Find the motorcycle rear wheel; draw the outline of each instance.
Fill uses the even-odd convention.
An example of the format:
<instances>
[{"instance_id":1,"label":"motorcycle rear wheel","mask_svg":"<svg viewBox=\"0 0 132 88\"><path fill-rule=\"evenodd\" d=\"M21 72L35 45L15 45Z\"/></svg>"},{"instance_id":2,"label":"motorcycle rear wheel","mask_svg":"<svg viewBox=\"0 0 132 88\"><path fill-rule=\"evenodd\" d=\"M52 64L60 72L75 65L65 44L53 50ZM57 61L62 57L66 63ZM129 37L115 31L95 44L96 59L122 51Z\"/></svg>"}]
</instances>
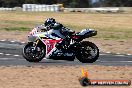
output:
<instances>
[{"instance_id":1,"label":"motorcycle rear wheel","mask_svg":"<svg viewBox=\"0 0 132 88\"><path fill-rule=\"evenodd\" d=\"M82 44L82 47L77 54L76 57L80 62L85 63L92 63L96 61L98 59L99 55L99 49L98 48L94 43L86 41L84 41L80 44Z\"/></svg>"},{"instance_id":2,"label":"motorcycle rear wheel","mask_svg":"<svg viewBox=\"0 0 132 88\"><path fill-rule=\"evenodd\" d=\"M36 46L41 50L39 52L35 51L34 52L32 51L33 47L33 43L31 42L27 43L23 48L23 53L22 53L24 58L28 61L31 62L38 62L42 60L45 56L45 48L40 46Z\"/></svg>"}]
</instances>

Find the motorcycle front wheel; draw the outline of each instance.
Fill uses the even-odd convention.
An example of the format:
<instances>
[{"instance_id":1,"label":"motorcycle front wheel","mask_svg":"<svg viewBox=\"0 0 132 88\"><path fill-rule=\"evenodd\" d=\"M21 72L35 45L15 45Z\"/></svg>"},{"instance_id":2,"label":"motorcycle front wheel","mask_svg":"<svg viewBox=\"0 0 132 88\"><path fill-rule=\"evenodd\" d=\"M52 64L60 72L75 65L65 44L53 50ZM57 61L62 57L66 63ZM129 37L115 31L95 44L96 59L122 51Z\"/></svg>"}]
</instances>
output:
<instances>
[{"instance_id":1,"label":"motorcycle front wheel","mask_svg":"<svg viewBox=\"0 0 132 88\"><path fill-rule=\"evenodd\" d=\"M36 49L37 50L34 50L33 43L31 42L27 43L23 48L23 56L27 61L32 62L38 62L42 60L45 56L45 48L41 46L37 46Z\"/></svg>"},{"instance_id":2,"label":"motorcycle front wheel","mask_svg":"<svg viewBox=\"0 0 132 88\"><path fill-rule=\"evenodd\" d=\"M98 59L99 55L99 49L98 48L94 43L86 41L85 41L81 42L81 44L82 46L79 51L76 55L76 57L80 62L85 63L92 63L96 61Z\"/></svg>"}]
</instances>

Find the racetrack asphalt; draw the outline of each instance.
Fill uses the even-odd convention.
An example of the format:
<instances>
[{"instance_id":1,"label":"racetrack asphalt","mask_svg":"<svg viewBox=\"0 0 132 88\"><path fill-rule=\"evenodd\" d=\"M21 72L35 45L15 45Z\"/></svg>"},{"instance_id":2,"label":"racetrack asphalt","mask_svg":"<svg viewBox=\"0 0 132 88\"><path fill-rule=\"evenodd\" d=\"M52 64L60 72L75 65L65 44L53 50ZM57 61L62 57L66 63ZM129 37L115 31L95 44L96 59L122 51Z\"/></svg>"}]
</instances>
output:
<instances>
[{"instance_id":1,"label":"racetrack asphalt","mask_svg":"<svg viewBox=\"0 0 132 88\"><path fill-rule=\"evenodd\" d=\"M25 60L22 56L22 47L25 45L22 43L18 42L4 41L0 41L0 66L30 66L43 65L41 66L50 65L96 65L111 66L132 66L132 55L115 54L109 53L110 54L104 53L100 53L100 57L99 58L96 62L92 63L82 63L77 60L73 61L69 61L53 60L44 59L40 62L36 63L32 63Z\"/></svg>"}]
</instances>

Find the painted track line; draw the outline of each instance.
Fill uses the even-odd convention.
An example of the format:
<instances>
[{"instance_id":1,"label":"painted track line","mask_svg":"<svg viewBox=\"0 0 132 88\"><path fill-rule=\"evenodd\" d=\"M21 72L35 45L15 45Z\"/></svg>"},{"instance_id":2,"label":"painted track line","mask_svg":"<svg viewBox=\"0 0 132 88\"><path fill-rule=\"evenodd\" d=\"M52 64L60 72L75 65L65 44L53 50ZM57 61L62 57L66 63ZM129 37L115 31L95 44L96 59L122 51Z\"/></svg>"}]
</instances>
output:
<instances>
[{"instance_id":1,"label":"painted track line","mask_svg":"<svg viewBox=\"0 0 132 88\"><path fill-rule=\"evenodd\" d=\"M113 53L109 51L107 52L100 51L101 54L99 54L103 56L103 55L107 55L110 54L114 56L120 56L121 57L121 56L132 56L132 54L129 54L129 53L128 54L122 54L122 53ZM16 40L11 40L11 41L8 40L4 40L4 39L3 40L0 40L1 42L6 42L6 41L11 42L12 44L15 44L15 43L25 44L26 42L21 42ZM3 53L0 53L0 55L3 55ZM12 54L13 56L18 56L18 55L14 55ZM4 55L7 55L8 56L8 54L4 54ZM19 56L20 56L20 55Z\"/></svg>"},{"instance_id":2,"label":"painted track line","mask_svg":"<svg viewBox=\"0 0 132 88\"><path fill-rule=\"evenodd\" d=\"M13 43L17 41L9 41Z\"/></svg>"},{"instance_id":3,"label":"painted track line","mask_svg":"<svg viewBox=\"0 0 132 88\"><path fill-rule=\"evenodd\" d=\"M108 55L106 54L98 54L102 56L104 55Z\"/></svg>"},{"instance_id":4,"label":"painted track line","mask_svg":"<svg viewBox=\"0 0 132 88\"><path fill-rule=\"evenodd\" d=\"M100 62L106 63L105 62L107 63L108 62L114 63L112 62L118 63L116 62L123 63L128 63L128 62L132 63L132 61L100 61L99 59L99 63Z\"/></svg>"},{"instance_id":5,"label":"painted track line","mask_svg":"<svg viewBox=\"0 0 132 88\"><path fill-rule=\"evenodd\" d=\"M119 56L122 57L127 55L113 55L115 56Z\"/></svg>"},{"instance_id":6,"label":"painted track line","mask_svg":"<svg viewBox=\"0 0 132 88\"><path fill-rule=\"evenodd\" d=\"M14 54L4 53L0 53L0 55L12 56L16 57L20 57L22 55Z\"/></svg>"},{"instance_id":7,"label":"painted track line","mask_svg":"<svg viewBox=\"0 0 132 88\"><path fill-rule=\"evenodd\" d=\"M14 55L12 56L18 57L21 55Z\"/></svg>"},{"instance_id":8,"label":"painted track line","mask_svg":"<svg viewBox=\"0 0 132 88\"><path fill-rule=\"evenodd\" d=\"M15 60L17 58L0 58L0 60Z\"/></svg>"},{"instance_id":9,"label":"painted track line","mask_svg":"<svg viewBox=\"0 0 132 88\"><path fill-rule=\"evenodd\" d=\"M128 54L126 55L131 56L132 54Z\"/></svg>"},{"instance_id":10,"label":"painted track line","mask_svg":"<svg viewBox=\"0 0 132 88\"><path fill-rule=\"evenodd\" d=\"M5 53L0 53L0 55L3 55Z\"/></svg>"},{"instance_id":11,"label":"painted track line","mask_svg":"<svg viewBox=\"0 0 132 88\"><path fill-rule=\"evenodd\" d=\"M7 41L5 40L0 40L1 41Z\"/></svg>"},{"instance_id":12,"label":"painted track line","mask_svg":"<svg viewBox=\"0 0 132 88\"><path fill-rule=\"evenodd\" d=\"M111 54L111 52L104 52L107 54Z\"/></svg>"},{"instance_id":13,"label":"painted track line","mask_svg":"<svg viewBox=\"0 0 132 88\"><path fill-rule=\"evenodd\" d=\"M6 56L10 56L12 54L5 54Z\"/></svg>"}]
</instances>

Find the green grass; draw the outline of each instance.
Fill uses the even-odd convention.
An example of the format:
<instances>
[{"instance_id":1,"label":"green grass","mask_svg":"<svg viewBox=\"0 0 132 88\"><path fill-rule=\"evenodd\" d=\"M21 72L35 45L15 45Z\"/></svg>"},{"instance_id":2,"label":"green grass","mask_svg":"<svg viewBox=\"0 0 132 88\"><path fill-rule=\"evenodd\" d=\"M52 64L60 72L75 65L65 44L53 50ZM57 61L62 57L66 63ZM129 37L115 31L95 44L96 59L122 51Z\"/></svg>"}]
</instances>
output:
<instances>
[{"instance_id":1,"label":"green grass","mask_svg":"<svg viewBox=\"0 0 132 88\"><path fill-rule=\"evenodd\" d=\"M63 13L43 12L22 12L12 11L14 12L8 11L3 11L5 12L0 12L0 30L15 31L13 30L24 31L28 31L35 27L38 24L42 24L44 20L45 19L49 17L53 17L54 18L59 22L63 24L67 27L73 30L77 31L81 31L81 30L86 28L90 28L94 29L98 31L98 35L92 38L114 39L132 39L132 15L131 13L127 14L119 14L121 13L115 14L106 14L108 13L103 14L99 14L83 13Z\"/></svg>"},{"instance_id":2,"label":"green grass","mask_svg":"<svg viewBox=\"0 0 132 88\"><path fill-rule=\"evenodd\" d=\"M11 27L7 28L3 28L3 30L10 31L17 31L15 30L20 31L30 31L30 28L22 27Z\"/></svg>"}]
</instances>

